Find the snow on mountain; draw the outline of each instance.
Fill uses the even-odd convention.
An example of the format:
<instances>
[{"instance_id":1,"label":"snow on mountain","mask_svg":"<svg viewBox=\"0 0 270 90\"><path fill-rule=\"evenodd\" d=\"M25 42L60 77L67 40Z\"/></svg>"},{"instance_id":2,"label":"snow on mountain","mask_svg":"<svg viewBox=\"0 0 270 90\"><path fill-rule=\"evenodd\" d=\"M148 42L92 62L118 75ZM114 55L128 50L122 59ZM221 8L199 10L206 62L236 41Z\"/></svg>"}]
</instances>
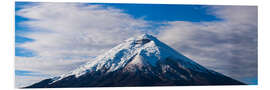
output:
<instances>
[{"instance_id":1,"label":"snow on mountain","mask_svg":"<svg viewBox=\"0 0 270 90\"><path fill-rule=\"evenodd\" d=\"M143 34L143 35L125 40L124 42L118 45L107 52L86 63L86 64L66 74L56 77L42 81L29 87L58 87L67 85L88 86L110 86L141 85L190 85L203 85L236 84L244 84L211 70L209 70L200 65L184 56L157 39L153 36L148 34ZM109 75L110 79L103 79ZM100 82L91 82L91 80L96 80ZM114 81L119 82L119 84L114 82ZM117 81L119 79L122 83ZM112 84L106 84L110 82ZM150 80L151 82L147 82Z\"/></svg>"},{"instance_id":2,"label":"snow on mountain","mask_svg":"<svg viewBox=\"0 0 270 90\"><path fill-rule=\"evenodd\" d=\"M160 60L164 60L169 57L171 58L175 58L181 60L182 60L183 64L188 64L182 66L198 71L205 71L206 69L197 64L174 50L165 44L161 42L156 38L151 35L147 34L142 35L135 38L130 38L126 40L122 43L118 45L102 55L98 56L94 61L90 61L86 64L79 68L67 74L64 74L59 77L54 78L56 81L68 76L73 75L77 76L78 77L88 72L95 71L97 71L104 67L108 68L109 69L105 72L111 72L124 67L126 66L129 61L131 64L143 65L148 64L155 66L157 61ZM133 57L135 57L136 58L132 60ZM188 65L191 64L193 65Z\"/></svg>"}]
</instances>

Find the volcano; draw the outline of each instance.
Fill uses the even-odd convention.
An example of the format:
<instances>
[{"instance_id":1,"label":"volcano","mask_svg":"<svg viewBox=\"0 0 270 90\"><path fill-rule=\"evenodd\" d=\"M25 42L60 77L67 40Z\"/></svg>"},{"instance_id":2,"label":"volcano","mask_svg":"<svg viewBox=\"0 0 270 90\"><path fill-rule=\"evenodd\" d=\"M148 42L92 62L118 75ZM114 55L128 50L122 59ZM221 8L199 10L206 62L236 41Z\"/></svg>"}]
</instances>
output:
<instances>
[{"instance_id":1,"label":"volcano","mask_svg":"<svg viewBox=\"0 0 270 90\"><path fill-rule=\"evenodd\" d=\"M55 77L46 79L26 87L27 88L50 88L73 87L112 87L135 86L179 86L202 85L246 85L239 81L233 79L222 74L206 68L191 60L159 40L155 37L151 35L147 34L143 34L143 35L125 40L124 42L118 45L107 52L101 55L90 61L78 68L68 73Z\"/></svg>"}]
</instances>

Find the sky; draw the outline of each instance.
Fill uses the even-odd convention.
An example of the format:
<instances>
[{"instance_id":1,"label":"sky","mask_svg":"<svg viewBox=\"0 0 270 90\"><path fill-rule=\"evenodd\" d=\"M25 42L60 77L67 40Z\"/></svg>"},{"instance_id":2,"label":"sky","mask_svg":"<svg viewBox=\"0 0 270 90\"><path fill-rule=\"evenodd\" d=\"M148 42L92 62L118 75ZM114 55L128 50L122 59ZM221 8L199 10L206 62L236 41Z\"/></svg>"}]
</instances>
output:
<instances>
[{"instance_id":1,"label":"sky","mask_svg":"<svg viewBox=\"0 0 270 90\"><path fill-rule=\"evenodd\" d=\"M46 78L63 74L75 69L86 62L90 61L100 54L105 52L123 41L127 38L137 36L144 33L148 33L153 35L179 52L198 63L208 68L248 84L257 84L257 41L257 29L257 6L225 6L203 5L177 5L155 4L121 4L99 3L53 3L15 2L15 63L16 87L23 87L34 83Z\"/></svg>"}]
</instances>

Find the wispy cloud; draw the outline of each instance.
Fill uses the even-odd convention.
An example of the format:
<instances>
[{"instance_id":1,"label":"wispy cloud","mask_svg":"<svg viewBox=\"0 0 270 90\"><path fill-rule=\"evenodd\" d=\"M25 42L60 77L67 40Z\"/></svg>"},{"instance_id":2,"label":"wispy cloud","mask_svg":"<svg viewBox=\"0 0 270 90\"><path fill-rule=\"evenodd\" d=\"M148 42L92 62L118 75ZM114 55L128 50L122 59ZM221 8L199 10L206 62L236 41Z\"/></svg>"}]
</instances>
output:
<instances>
[{"instance_id":1,"label":"wispy cloud","mask_svg":"<svg viewBox=\"0 0 270 90\"><path fill-rule=\"evenodd\" d=\"M98 5L77 4L65 3L34 3L21 6L23 8L17 11L16 10L16 15L30 19L19 24L21 25L30 28L31 32L16 33L17 35L28 38L32 39L34 40L30 42L20 43L16 43L16 47L25 49L33 52L36 55L32 57L27 57L17 56L15 63L16 69L32 71L50 75L58 75L63 73L74 69L81 64L86 61L91 60L91 58L100 54L121 42L127 38L141 33L148 24L143 20L137 19L133 19L130 15L123 13L118 9L107 7L106 8Z\"/></svg>"},{"instance_id":2,"label":"wispy cloud","mask_svg":"<svg viewBox=\"0 0 270 90\"><path fill-rule=\"evenodd\" d=\"M33 58L33 62L39 61L48 63L48 61L57 62L63 60L63 62L73 60L80 61L86 57L95 56L99 54L121 42L128 37L130 37L140 33L142 28L146 27L146 22L142 20L136 20L132 18L128 15L121 12L121 10L110 8L104 8L101 6L94 5L76 4L52 3L37 3L37 4L27 7L16 12L17 15L27 18L31 19L31 20L20 23L32 29L32 32L20 34L21 36L33 39L33 42L28 42L21 44L16 44L16 47L24 48L32 51L36 53L36 56L28 58L29 57L17 57L16 60L18 62L23 59L29 59L29 64ZM22 65L16 64L17 67Z\"/></svg>"},{"instance_id":3,"label":"wispy cloud","mask_svg":"<svg viewBox=\"0 0 270 90\"><path fill-rule=\"evenodd\" d=\"M208 13L213 14L222 19L221 21L203 22L195 23L191 22L183 21L168 22L168 26L163 27L160 32L159 38L176 49L180 52L203 65L211 69L215 70L224 74L240 80L244 77L257 77L257 8L254 6L218 6L209 8L211 12Z\"/></svg>"}]
</instances>

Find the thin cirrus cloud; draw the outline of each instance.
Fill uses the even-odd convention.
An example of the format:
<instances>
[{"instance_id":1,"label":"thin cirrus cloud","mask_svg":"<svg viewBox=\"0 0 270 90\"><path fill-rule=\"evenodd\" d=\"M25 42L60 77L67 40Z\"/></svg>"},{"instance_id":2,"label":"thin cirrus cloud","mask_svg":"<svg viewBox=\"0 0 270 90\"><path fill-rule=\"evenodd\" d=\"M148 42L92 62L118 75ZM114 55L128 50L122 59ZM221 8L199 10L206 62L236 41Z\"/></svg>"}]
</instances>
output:
<instances>
[{"instance_id":1,"label":"thin cirrus cloud","mask_svg":"<svg viewBox=\"0 0 270 90\"><path fill-rule=\"evenodd\" d=\"M16 48L22 48L34 52L35 56L31 57L27 57L17 56L16 58L15 65L17 70L23 70L37 72L44 74L53 76L61 74L68 71L72 70L86 61L109 49L114 46L121 42L127 38L132 36L139 35L148 24L144 20L136 19L131 18L131 16L122 12L121 10L112 8L105 8L101 6L95 5L76 4L66 3L32 3L34 4L23 5L21 10L16 11L16 15L29 19L29 20L19 23L19 25L24 26L31 29L31 32L15 33L19 36L29 38L34 40L30 42L20 43L16 44Z\"/></svg>"},{"instance_id":2,"label":"thin cirrus cloud","mask_svg":"<svg viewBox=\"0 0 270 90\"><path fill-rule=\"evenodd\" d=\"M129 15L122 13L119 9L103 8L100 6L85 5L77 4L66 4L39 3L30 6L32 7L27 7L16 12L17 15L27 18L32 19L21 23L20 24L31 28L32 32L20 33L18 35L29 38L35 40L32 42L27 42L20 44L16 44L16 48L17 47L23 48L35 52L37 56L31 57L17 57L16 63L17 62L23 61L24 63L27 58L30 64L32 58L34 63L40 59L41 59L39 63L44 62L44 64L52 65L48 61L58 62L60 60L59 64L63 64L62 62L72 62L72 60L79 61L84 58L87 57L95 56L101 53L115 45L128 37L133 36L142 32L141 28L146 27L146 22L142 20L138 20L132 19ZM19 63L15 65L19 68L24 68L20 65ZM40 67L39 65L36 67Z\"/></svg>"},{"instance_id":3,"label":"thin cirrus cloud","mask_svg":"<svg viewBox=\"0 0 270 90\"><path fill-rule=\"evenodd\" d=\"M209 13L223 19L219 21L192 22L186 21L173 21L163 22L166 26L160 26L157 31L148 30L151 25L147 20L135 18L119 9L108 7L104 7L100 5L74 4L70 3L34 3L32 4L22 5L20 10L16 10L16 15L30 19L19 23L19 25L29 28L32 32L22 32L16 33L16 35L32 39L30 42L16 43L16 48L22 48L36 54L30 57L16 56L15 66L16 70L22 70L40 73L41 74L50 76L54 76L62 74L74 69L78 66L113 47L129 37L136 36L145 32L154 33L157 37L177 50L187 56L199 63L209 68L238 79L253 77L257 77L257 8L252 6L216 6L209 8ZM29 85L39 80L44 79L42 75L40 77L36 75L31 76L20 76L16 75L16 83L17 87Z\"/></svg>"},{"instance_id":4,"label":"thin cirrus cloud","mask_svg":"<svg viewBox=\"0 0 270 90\"><path fill-rule=\"evenodd\" d=\"M209 9L213 11L211 13L222 19L221 21L203 22L196 23L184 21L179 21L169 22L167 26L162 27L160 30L159 38L166 43L170 45L177 50L187 56L201 64L209 68L239 80L247 79L248 78L252 79L257 78L257 8L254 6L215 6ZM246 82L252 84L256 84L256 82Z\"/></svg>"}]
</instances>

